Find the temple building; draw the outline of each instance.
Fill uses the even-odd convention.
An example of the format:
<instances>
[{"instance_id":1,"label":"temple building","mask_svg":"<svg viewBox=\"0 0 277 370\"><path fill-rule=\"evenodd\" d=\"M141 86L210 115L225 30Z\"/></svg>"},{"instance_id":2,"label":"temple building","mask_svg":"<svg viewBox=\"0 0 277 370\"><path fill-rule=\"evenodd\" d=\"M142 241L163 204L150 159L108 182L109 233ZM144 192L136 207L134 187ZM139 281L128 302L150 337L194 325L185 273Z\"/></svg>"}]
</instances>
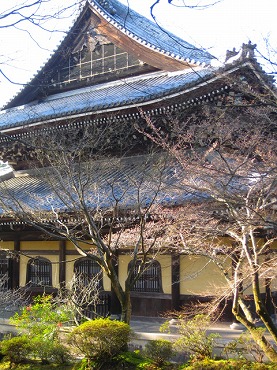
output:
<instances>
[{"instance_id":1,"label":"temple building","mask_svg":"<svg viewBox=\"0 0 277 370\"><path fill-rule=\"evenodd\" d=\"M96 184L98 199L90 194L88 207L99 207L107 219L112 215L107 210L111 208L111 199L116 200L119 208L124 209L119 216L127 219L134 216L135 194L128 190L135 174L137 180L142 167L147 175L153 183L143 190L143 202L145 206L154 199L161 204L182 205L187 195L167 188L174 188L178 180L177 173L168 167L163 173L168 187L155 195L154 185L158 187L156 172L158 165L162 166L160 156L154 153L149 161L146 157L153 148L153 143L141 132L136 130L136 123L142 119L142 113L164 124L163 118L176 113L192 118L198 108L207 105L222 107L226 104L239 104L245 99L236 82L253 85L253 95L256 87L270 92L274 89L272 81L261 68L254 57L255 45L244 43L240 51L228 51L224 65L215 68L215 59L209 52L195 47L175 35L160 28L157 24L128 8L116 0L90 0L86 4L66 36L45 64L34 77L0 112L0 152L3 163L1 183L14 200L1 199L0 236L1 241L0 276L7 275L9 288L26 287L35 293L52 292L70 282L76 270L89 276L100 273L100 268L95 261L81 255L72 241L55 237L54 233L46 235L29 218L28 222L8 210L15 206L14 198L18 198L17 215L20 209L42 212L41 221L49 211L61 210L68 223L80 222L70 194L64 190L66 199L60 199L61 184L54 195L46 181L49 171L50 155L43 166L38 163L37 145L50 145L48 139L52 134L61 138L61 145L78 140L86 142L88 136L103 134L103 142L99 135L95 148L85 148L83 156L93 155L94 161L89 169L92 181ZM224 278L216 267L206 263L204 258L185 255L177 255L169 250L159 254L136 283L131 294L133 315L156 316L168 310L177 309L190 300L212 296L212 286L224 284ZM116 313L118 305L113 302L114 296L109 278L104 273L99 284L106 298L101 313L105 315ZM132 257L130 252L119 248L116 264L119 278L123 285ZM87 247L84 239L83 250Z\"/></svg>"}]
</instances>

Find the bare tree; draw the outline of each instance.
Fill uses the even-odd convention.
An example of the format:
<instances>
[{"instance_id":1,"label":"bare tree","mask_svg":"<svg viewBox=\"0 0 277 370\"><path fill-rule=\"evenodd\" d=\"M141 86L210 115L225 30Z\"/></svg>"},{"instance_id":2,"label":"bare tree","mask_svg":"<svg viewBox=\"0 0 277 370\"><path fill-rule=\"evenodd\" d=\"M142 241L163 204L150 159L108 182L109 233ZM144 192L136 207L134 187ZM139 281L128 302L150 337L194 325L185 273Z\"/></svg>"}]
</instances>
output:
<instances>
[{"instance_id":1,"label":"bare tree","mask_svg":"<svg viewBox=\"0 0 277 370\"><path fill-rule=\"evenodd\" d=\"M111 281L112 287L120 303L122 312L122 320L129 322L131 315L131 306L130 293L134 285L155 257L161 245L162 236L155 218L159 216L158 205L167 195L169 190L167 183L171 177L167 174L166 157L151 151L147 153L131 157L130 155L135 146L144 146L145 140L139 141L138 134L134 137L134 130L128 122L120 123L111 122L104 125L89 124L80 128L73 124L60 135L60 130L43 130L39 133L35 131L22 145L28 143L33 159L33 167L30 171L26 187L22 187L19 193L13 184L13 180L1 182L1 204L4 214L33 226L45 233L50 237L68 239L79 253L96 261ZM125 252L130 254L132 260L123 286L121 285L116 267L119 248L124 248ZM133 273L138 267L138 274Z\"/></svg>"},{"instance_id":2,"label":"bare tree","mask_svg":"<svg viewBox=\"0 0 277 370\"><path fill-rule=\"evenodd\" d=\"M11 313L15 312L18 308L23 306L28 300L28 293L27 291L20 288L14 289L8 289L9 282L8 279L7 275L4 275L0 277L0 310L4 310Z\"/></svg>"},{"instance_id":3,"label":"bare tree","mask_svg":"<svg viewBox=\"0 0 277 370\"><path fill-rule=\"evenodd\" d=\"M101 274L99 273L92 276L88 277L81 273L75 273L71 281L67 285L67 289L60 289L57 300L69 310L72 314L73 320L77 324L83 319L89 320L92 317L98 317L97 306L102 303L101 294L101 289L99 285L99 281L101 280Z\"/></svg>"},{"instance_id":4,"label":"bare tree","mask_svg":"<svg viewBox=\"0 0 277 370\"><path fill-rule=\"evenodd\" d=\"M73 0L62 6L60 6L51 0L13 0L0 7L0 32L5 32L5 36L1 37L5 40L7 37L7 32L14 32L14 39L19 39L23 40L22 36L26 35L28 40L31 40L41 53L43 50L52 51L52 46L50 48L41 41L41 36L47 34L57 34L62 36L64 33L64 28L65 21L73 16L79 8L84 5L85 1L81 0ZM13 84L18 85L24 85L21 81L12 77L8 67L13 66L18 69L22 68L22 60L15 60L15 48L13 48L13 55L9 55L6 50L0 55L0 73L4 79ZM60 23L56 23L59 19Z\"/></svg>"},{"instance_id":5,"label":"bare tree","mask_svg":"<svg viewBox=\"0 0 277 370\"><path fill-rule=\"evenodd\" d=\"M274 246L277 236L277 201L276 113L276 98L265 90L261 93L245 89L241 87L243 94L240 93L235 105L236 93L226 96L225 101L217 106L204 106L200 109L187 113L176 112L165 118L148 116L141 111L144 121L138 129L171 155L183 172L183 176L180 180L181 192L188 189L195 194L195 201L185 204L183 210L172 208L170 218L174 221L172 225L172 235L181 245L181 252L185 254L202 255L215 263L221 271L227 282L227 289L219 290L215 302L219 302L232 296L232 311L236 319L248 329L254 339L273 362L277 360L276 350L264 336L257 330L257 317L263 323L269 332L272 340L277 344L277 329L262 297L262 290L268 291L271 281L277 278L276 269L277 258ZM254 311L249 308L246 291L251 291L254 303Z\"/></svg>"}]
</instances>

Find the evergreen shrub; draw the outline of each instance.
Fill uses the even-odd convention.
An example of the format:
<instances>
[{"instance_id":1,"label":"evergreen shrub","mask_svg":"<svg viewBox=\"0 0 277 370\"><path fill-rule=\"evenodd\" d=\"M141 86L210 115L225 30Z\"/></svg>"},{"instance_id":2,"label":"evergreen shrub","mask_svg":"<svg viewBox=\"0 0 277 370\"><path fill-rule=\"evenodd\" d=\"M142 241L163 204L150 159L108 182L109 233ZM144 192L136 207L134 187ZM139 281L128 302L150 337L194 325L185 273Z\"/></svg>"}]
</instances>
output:
<instances>
[{"instance_id":1,"label":"evergreen shrub","mask_svg":"<svg viewBox=\"0 0 277 370\"><path fill-rule=\"evenodd\" d=\"M126 323L115 320L101 318L85 322L72 330L69 336L69 344L76 348L86 359L96 361L102 361L107 362L117 355L127 350L129 340L130 340L132 332L130 326Z\"/></svg>"},{"instance_id":2,"label":"evergreen shrub","mask_svg":"<svg viewBox=\"0 0 277 370\"><path fill-rule=\"evenodd\" d=\"M12 363L16 364L24 362L31 356L32 350L32 345L31 345L28 337L23 335L21 336L16 336L5 339L1 341L1 351L4 356Z\"/></svg>"},{"instance_id":3,"label":"evergreen shrub","mask_svg":"<svg viewBox=\"0 0 277 370\"><path fill-rule=\"evenodd\" d=\"M215 340L221 335L212 333L207 335L207 331L210 325L210 320L208 316L204 315L197 315L191 319L187 321L183 319L179 319L178 329L180 336L174 344L175 349L180 350L186 353L190 353L192 358L199 360L206 358L212 358L213 351L215 344Z\"/></svg>"}]
</instances>

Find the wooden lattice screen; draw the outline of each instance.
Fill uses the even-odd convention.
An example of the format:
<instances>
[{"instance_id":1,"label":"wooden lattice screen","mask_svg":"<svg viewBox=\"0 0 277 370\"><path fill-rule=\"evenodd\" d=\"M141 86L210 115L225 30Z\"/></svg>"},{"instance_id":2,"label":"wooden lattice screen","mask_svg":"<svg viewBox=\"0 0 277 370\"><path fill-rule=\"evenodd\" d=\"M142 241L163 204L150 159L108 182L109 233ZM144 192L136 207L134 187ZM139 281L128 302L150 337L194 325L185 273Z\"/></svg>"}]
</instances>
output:
<instances>
[{"instance_id":1,"label":"wooden lattice screen","mask_svg":"<svg viewBox=\"0 0 277 370\"><path fill-rule=\"evenodd\" d=\"M89 280L93 277L98 276L98 289L103 289L103 283L102 272L100 267L94 260L86 258L79 260L75 262L74 268L74 272L80 275L82 275L84 285L87 285Z\"/></svg>"},{"instance_id":2,"label":"wooden lattice screen","mask_svg":"<svg viewBox=\"0 0 277 370\"><path fill-rule=\"evenodd\" d=\"M159 262L157 261L151 261L138 280L136 281L132 291L141 292L162 292L161 271L161 267ZM138 262L134 269L133 277L137 276L139 272L139 264Z\"/></svg>"},{"instance_id":3,"label":"wooden lattice screen","mask_svg":"<svg viewBox=\"0 0 277 370\"><path fill-rule=\"evenodd\" d=\"M94 51L90 51L85 48L80 51L70 55L70 56L54 77L52 83L56 84L67 83L94 77L98 77L102 75L114 73L121 73L121 71L126 71L129 67L139 66L141 61L112 44L105 44L103 45L98 45Z\"/></svg>"},{"instance_id":4,"label":"wooden lattice screen","mask_svg":"<svg viewBox=\"0 0 277 370\"><path fill-rule=\"evenodd\" d=\"M27 273L27 283L31 284L33 286L52 286L52 266L50 261L46 259L40 258L37 258L33 259L28 262Z\"/></svg>"}]
</instances>

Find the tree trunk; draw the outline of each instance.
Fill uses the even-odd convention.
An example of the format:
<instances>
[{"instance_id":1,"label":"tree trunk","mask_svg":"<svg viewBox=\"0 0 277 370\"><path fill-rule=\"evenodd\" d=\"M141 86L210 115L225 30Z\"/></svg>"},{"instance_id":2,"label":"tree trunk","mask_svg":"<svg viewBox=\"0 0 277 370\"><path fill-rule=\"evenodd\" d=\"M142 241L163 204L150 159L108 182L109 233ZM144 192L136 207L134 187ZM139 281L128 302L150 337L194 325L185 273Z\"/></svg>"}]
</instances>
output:
<instances>
[{"instance_id":1,"label":"tree trunk","mask_svg":"<svg viewBox=\"0 0 277 370\"><path fill-rule=\"evenodd\" d=\"M238 309L235 307L233 307L232 311L236 319L242 324L243 324L250 333L253 339L259 346L263 351L270 361L275 362L277 362L277 353L273 346L269 343L265 336L260 333L255 325L247 320L244 316L240 314Z\"/></svg>"},{"instance_id":2,"label":"tree trunk","mask_svg":"<svg viewBox=\"0 0 277 370\"><path fill-rule=\"evenodd\" d=\"M130 291L125 291L125 296L123 301L121 305L122 309L121 316L121 321L126 322L124 323L130 324L132 307L131 302L131 298Z\"/></svg>"},{"instance_id":3,"label":"tree trunk","mask_svg":"<svg viewBox=\"0 0 277 370\"><path fill-rule=\"evenodd\" d=\"M253 275L253 279L252 284L253 294L256 311L257 314L260 318L271 335L276 344L277 344L277 328L270 316L261 298L259 282L259 273L256 271Z\"/></svg>"},{"instance_id":4,"label":"tree trunk","mask_svg":"<svg viewBox=\"0 0 277 370\"><path fill-rule=\"evenodd\" d=\"M112 285L115 293L120 303L121 309L121 321L126 322L124 323L130 324L132 307L131 306L131 302L130 291L125 291L125 293L117 281L112 281Z\"/></svg>"},{"instance_id":5,"label":"tree trunk","mask_svg":"<svg viewBox=\"0 0 277 370\"><path fill-rule=\"evenodd\" d=\"M130 288L129 290L128 285L125 281L125 290L123 290L119 280L118 273L115 268L113 261L113 259L114 255L109 254L111 253L106 253L105 258L105 262L107 263L103 263L104 269L110 279L114 292L116 295L120 303L121 309L121 321L126 322L124 323L130 324L131 316L131 307Z\"/></svg>"}]
</instances>

